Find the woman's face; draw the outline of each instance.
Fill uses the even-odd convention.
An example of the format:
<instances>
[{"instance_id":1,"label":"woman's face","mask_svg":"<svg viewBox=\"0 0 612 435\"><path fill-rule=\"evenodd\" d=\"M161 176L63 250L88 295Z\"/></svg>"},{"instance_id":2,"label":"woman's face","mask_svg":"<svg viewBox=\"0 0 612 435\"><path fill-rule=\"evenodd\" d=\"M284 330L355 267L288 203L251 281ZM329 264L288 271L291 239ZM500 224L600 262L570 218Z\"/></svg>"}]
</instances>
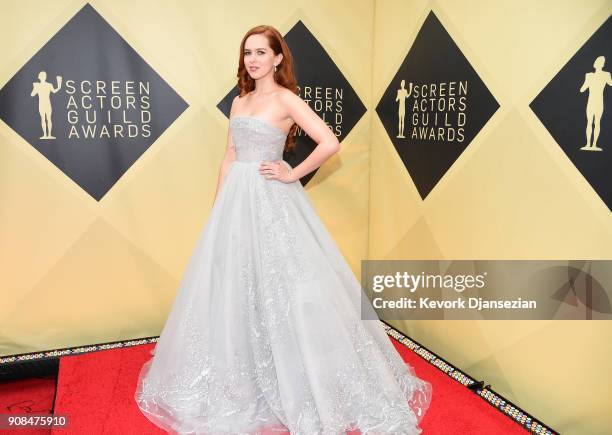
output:
<instances>
[{"instance_id":1,"label":"woman's face","mask_svg":"<svg viewBox=\"0 0 612 435\"><path fill-rule=\"evenodd\" d=\"M274 65L278 65L282 59L282 54L275 55L272 49L270 48L267 37L262 34L252 34L246 40L244 46L244 63L248 72L253 79L258 79L273 72Z\"/></svg>"}]
</instances>

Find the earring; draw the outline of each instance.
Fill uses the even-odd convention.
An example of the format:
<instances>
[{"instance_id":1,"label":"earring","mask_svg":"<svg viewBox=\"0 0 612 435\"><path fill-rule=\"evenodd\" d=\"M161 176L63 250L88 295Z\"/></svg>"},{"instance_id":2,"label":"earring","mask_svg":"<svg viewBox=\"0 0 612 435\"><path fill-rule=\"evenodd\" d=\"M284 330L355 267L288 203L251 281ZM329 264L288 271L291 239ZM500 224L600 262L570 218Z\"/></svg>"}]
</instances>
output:
<instances>
[{"instance_id":1,"label":"earring","mask_svg":"<svg viewBox=\"0 0 612 435\"><path fill-rule=\"evenodd\" d=\"M277 65L274 65L274 72L278 71L277 70Z\"/></svg>"}]
</instances>

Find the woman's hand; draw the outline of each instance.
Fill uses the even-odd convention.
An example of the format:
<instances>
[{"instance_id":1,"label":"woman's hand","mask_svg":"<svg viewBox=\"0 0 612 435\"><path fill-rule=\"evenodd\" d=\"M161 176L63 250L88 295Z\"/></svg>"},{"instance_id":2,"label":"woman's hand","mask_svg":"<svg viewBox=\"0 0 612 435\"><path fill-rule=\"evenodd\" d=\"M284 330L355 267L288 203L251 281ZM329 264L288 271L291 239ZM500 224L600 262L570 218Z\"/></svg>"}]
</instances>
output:
<instances>
[{"instance_id":1,"label":"woman's hand","mask_svg":"<svg viewBox=\"0 0 612 435\"><path fill-rule=\"evenodd\" d=\"M292 173L292 169L288 167L284 164L282 160L271 162L261 162L259 169L260 174L264 175L265 179L274 179L280 181L284 183L292 183L296 181Z\"/></svg>"}]
</instances>

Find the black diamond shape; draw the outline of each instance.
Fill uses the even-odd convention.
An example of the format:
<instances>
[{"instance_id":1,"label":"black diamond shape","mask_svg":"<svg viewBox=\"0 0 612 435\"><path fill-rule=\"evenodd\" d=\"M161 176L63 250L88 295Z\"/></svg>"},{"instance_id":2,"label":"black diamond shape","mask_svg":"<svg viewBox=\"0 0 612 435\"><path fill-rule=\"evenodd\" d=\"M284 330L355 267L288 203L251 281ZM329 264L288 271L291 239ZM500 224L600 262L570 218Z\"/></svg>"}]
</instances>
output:
<instances>
[{"instance_id":1,"label":"black diamond shape","mask_svg":"<svg viewBox=\"0 0 612 435\"><path fill-rule=\"evenodd\" d=\"M298 21L284 37L294 58L294 66L301 97L308 103L331 128L341 142L348 134L365 113L366 108L342 73L322 46L302 22ZM295 150L284 154L283 158L294 167L301 163L312 151L317 144L298 127ZM233 98L239 93L237 85L216 105L228 118ZM302 185L306 185L317 171L315 170L301 178ZM328 89L330 90L331 98L324 98ZM324 109L331 105L331 110Z\"/></svg>"},{"instance_id":2,"label":"black diamond shape","mask_svg":"<svg viewBox=\"0 0 612 435\"><path fill-rule=\"evenodd\" d=\"M376 111L395 148L412 178L422 199L426 197L470 143L475 136L500 106L432 11L426 19L405 59L376 107ZM399 135L400 103L403 99L405 105L403 138ZM405 80L405 87L402 91L401 80Z\"/></svg>"},{"instance_id":3,"label":"black diamond shape","mask_svg":"<svg viewBox=\"0 0 612 435\"><path fill-rule=\"evenodd\" d=\"M612 168L612 97L610 89L606 90L612 83L609 65L612 63L612 18L609 17L600 27L569 60L530 104L532 110L575 166L590 184L608 207L612 211L612 178L609 173ZM594 144L594 117L599 118L600 129L597 144ZM600 72L595 73L595 60L603 56ZM592 134L587 148L587 123ZM591 115L589 124L587 121L587 113Z\"/></svg>"},{"instance_id":4,"label":"black diamond shape","mask_svg":"<svg viewBox=\"0 0 612 435\"><path fill-rule=\"evenodd\" d=\"M22 137L94 198L99 201L131 166L185 109L189 106L90 5L86 5L30 59L0 91L0 118ZM41 139L48 135L49 125L45 121L43 134L42 116L47 122L49 115L52 121L51 139ZM42 70L48 78L34 85ZM58 90L58 76L63 78Z\"/></svg>"}]
</instances>

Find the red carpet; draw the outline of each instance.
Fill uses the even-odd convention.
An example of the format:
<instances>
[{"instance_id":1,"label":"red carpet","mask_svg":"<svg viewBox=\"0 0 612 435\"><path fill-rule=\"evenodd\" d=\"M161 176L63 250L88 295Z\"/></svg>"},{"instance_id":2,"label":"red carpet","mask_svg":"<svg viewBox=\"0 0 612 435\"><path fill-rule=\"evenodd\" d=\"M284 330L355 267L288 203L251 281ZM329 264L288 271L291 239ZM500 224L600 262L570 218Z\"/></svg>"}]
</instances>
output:
<instances>
[{"instance_id":1,"label":"red carpet","mask_svg":"<svg viewBox=\"0 0 612 435\"><path fill-rule=\"evenodd\" d=\"M404 359L414 368L417 375L432 384L433 396L431 406L420 424L424 434L525 434L530 432L502 414L474 393L433 366L400 343L391 338L393 343Z\"/></svg>"},{"instance_id":2,"label":"red carpet","mask_svg":"<svg viewBox=\"0 0 612 435\"><path fill-rule=\"evenodd\" d=\"M0 383L0 414L33 413L42 413L49 414L52 408L55 389L55 377L46 377L12 381ZM4 430L0 429L0 434L7 433L18 435L34 435L49 434L51 429L32 429Z\"/></svg>"},{"instance_id":3,"label":"red carpet","mask_svg":"<svg viewBox=\"0 0 612 435\"><path fill-rule=\"evenodd\" d=\"M133 399L136 380L141 366L149 357L153 344L96 352L61 358L55 412L69 414L69 429L54 429L52 433L97 434L146 434L165 433L149 422L140 412ZM433 388L433 401L421 424L424 434L511 434L528 433L522 427L497 411L478 396L425 361L394 339L390 338L405 360L413 366L418 376L430 382Z\"/></svg>"}]
</instances>

